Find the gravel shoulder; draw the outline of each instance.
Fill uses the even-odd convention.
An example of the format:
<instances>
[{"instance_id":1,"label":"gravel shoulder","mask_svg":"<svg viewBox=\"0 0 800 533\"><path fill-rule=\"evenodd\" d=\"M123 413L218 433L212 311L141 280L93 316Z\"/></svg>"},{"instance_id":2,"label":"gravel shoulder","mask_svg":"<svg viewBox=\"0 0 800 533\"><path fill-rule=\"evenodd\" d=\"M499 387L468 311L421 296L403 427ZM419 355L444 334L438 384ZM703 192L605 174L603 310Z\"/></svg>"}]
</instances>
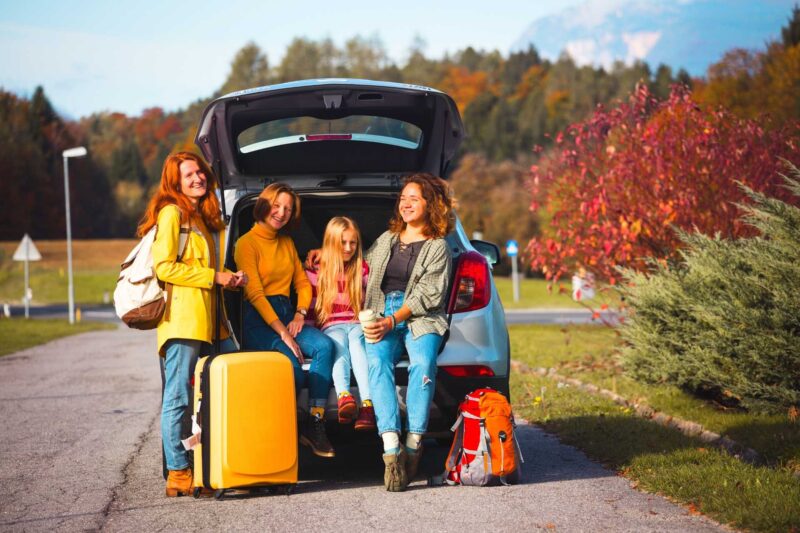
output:
<instances>
[{"instance_id":1,"label":"gravel shoulder","mask_svg":"<svg viewBox=\"0 0 800 533\"><path fill-rule=\"evenodd\" d=\"M322 460L301 453L301 483L292 496L234 495L223 500L164 497L161 470L159 417L160 386L154 334L122 329L70 337L0 358L0 417L4 425L0 437L0 531L84 530L137 531L183 530L352 531L405 528L433 531L498 530L728 531L722 527L658 496L635 491L627 480L588 460L583 454L533 426L520 425L519 436L525 458L523 483L509 488L429 487L417 480L406 493L387 493L383 488L379 442L376 437L359 438L355 443L339 444L336 460ZM446 450L429 440L423 468L432 473L441 468Z\"/></svg>"}]
</instances>

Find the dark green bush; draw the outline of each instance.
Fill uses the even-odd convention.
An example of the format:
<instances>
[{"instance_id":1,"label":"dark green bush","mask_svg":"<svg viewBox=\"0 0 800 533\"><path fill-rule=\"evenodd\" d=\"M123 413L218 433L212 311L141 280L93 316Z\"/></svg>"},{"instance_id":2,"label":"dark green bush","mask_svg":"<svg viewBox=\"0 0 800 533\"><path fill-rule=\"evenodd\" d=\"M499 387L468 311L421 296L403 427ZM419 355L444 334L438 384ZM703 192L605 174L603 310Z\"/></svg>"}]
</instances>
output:
<instances>
[{"instance_id":1,"label":"dark green bush","mask_svg":"<svg viewBox=\"0 0 800 533\"><path fill-rule=\"evenodd\" d=\"M729 240L698 234L680 234L685 247L677 264L653 264L650 272L623 271L626 282L622 289L632 312L620 331L627 342L623 352L625 368L634 378L650 382L668 382L696 392L712 390L739 401L743 407L760 411L781 411L800 404L800 209L745 188L753 203L742 207L746 214L744 220L759 230L758 237ZM800 170L787 164L791 177L783 176L787 187L800 197Z\"/></svg>"}]
</instances>

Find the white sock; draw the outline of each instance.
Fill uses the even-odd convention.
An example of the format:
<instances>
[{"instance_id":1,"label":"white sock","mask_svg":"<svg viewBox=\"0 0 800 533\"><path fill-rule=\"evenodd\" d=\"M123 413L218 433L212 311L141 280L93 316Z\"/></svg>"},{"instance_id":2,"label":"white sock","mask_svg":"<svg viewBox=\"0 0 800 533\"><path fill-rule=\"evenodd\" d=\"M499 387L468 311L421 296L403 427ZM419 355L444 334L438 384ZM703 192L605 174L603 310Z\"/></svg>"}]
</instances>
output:
<instances>
[{"instance_id":1,"label":"white sock","mask_svg":"<svg viewBox=\"0 0 800 533\"><path fill-rule=\"evenodd\" d=\"M406 439L406 446L408 449L415 450L419 448L421 440L423 435L409 432Z\"/></svg>"},{"instance_id":2,"label":"white sock","mask_svg":"<svg viewBox=\"0 0 800 533\"><path fill-rule=\"evenodd\" d=\"M400 438L399 433L390 431L381 434L382 439L384 444L384 449L385 453L397 453L399 450L400 442Z\"/></svg>"}]
</instances>

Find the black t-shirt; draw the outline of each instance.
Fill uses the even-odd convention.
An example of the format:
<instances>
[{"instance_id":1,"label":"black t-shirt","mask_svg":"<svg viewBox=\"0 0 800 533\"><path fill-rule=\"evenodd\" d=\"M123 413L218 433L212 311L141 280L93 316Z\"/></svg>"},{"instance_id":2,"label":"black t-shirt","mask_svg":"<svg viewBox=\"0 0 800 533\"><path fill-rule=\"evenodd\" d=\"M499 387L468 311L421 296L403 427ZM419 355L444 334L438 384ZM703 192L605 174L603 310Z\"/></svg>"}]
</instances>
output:
<instances>
[{"instance_id":1,"label":"black t-shirt","mask_svg":"<svg viewBox=\"0 0 800 533\"><path fill-rule=\"evenodd\" d=\"M427 241L423 240L408 244L404 244L399 239L392 247L391 253L381 285L382 293L387 294L394 291L405 291L407 285L416 262L418 256L423 245Z\"/></svg>"}]
</instances>

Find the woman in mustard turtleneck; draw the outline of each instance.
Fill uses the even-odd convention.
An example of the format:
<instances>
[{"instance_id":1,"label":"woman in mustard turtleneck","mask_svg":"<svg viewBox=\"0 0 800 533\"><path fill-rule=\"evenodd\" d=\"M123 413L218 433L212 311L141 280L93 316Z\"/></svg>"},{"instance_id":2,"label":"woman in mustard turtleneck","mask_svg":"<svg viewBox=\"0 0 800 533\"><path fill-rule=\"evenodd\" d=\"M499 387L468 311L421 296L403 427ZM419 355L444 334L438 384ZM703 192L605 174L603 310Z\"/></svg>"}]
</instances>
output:
<instances>
[{"instance_id":1,"label":"woman in mustard turtleneck","mask_svg":"<svg viewBox=\"0 0 800 533\"><path fill-rule=\"evenodd\" d=\"M311 357L308 380L310 415L300 434L300 441L320 457L333 457L335 453L327 437L323 420L332 378L334 345L330 338L315 328L303 324L311 301L312 290L299 259L293 240L279 231L289 224L298 222L300 215L300 198L287 184L275 183L266 187L259 196L254 209L255 224L252 229L238 240L235 249L235 260L238 267L248 275L250 282L245 286L246 299L243 318L244 324L243 344L246 349L281 352L293 362L297 391L304 386L306 380L302 367L306 356ZM297 295L296 309L291 303L289 297L293 285Z\"/></svg>"}]
</instances>

